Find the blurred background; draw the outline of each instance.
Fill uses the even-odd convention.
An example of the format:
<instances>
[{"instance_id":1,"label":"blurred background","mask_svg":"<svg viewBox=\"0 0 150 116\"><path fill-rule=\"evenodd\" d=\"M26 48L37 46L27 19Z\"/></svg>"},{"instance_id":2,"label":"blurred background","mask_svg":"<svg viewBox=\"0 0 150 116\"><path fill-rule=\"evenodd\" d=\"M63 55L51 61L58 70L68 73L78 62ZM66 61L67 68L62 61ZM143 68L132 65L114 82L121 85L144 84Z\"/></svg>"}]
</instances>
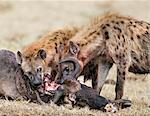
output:
<instances>
[{"instance_id":1,"label":"blurred background","mask_svg":"<svg viewBox=\"0 0 150 116\"><path fill-rule=\"evenodd\" d=\"M49 31L59 28L66 25L84 25L88 22L90 18L104 13L110 11L118 12L124 15L128 15L132 16L141 20L144 20L150 22L150 0L96 0L81 0L73 1L75 0L70 1L66 0L57 1L29 0L20 1L18 0L8 0L4 1L0 1L0 28L1 26L0 33L0 48L5 48L16 51L16 50L20 50L23 46L36 40Z\"/></svg>"}]
</instances>

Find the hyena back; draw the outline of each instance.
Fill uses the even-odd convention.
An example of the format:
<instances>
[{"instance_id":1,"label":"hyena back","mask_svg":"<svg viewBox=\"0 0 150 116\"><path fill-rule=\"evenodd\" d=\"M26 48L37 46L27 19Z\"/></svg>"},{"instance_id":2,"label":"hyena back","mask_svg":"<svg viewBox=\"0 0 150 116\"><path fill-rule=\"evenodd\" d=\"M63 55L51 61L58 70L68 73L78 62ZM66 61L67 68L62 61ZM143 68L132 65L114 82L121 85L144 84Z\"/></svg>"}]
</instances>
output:
<instances>
[{"instance_id":1,"label":"hyena back","mask_svg":"<svg viewBox=\"0 0 150 116\"><path fill-rule=\"evenodd\" d=\"M123 91L125 79L125 77L128 71L135 73L143 74L148 73L150 72L150 24L146 22L135 19L134 18L121 16L117 14L111 13L112 14L107 14L102 17L98 17L94 19L92 23L91 23L87 26L83 27L70 41L68 45L68 53L62 56L62 60L66 61L67 64L70 59L76 59L72 61L72 62L76 60L80 65L82 68L90 62L91 60L96 58L98 65L98 76L95 80L95 88L100 92L103 85L107 76L108 72L112 66L114 62L117 66L117 75L116 90L115 88L116 94L116 99L120 99L123 95ZM79 74L74 75L78 77ZM81 71L77 72L81 74ZM64 65L66 65L64 61ZM66 60L69 59L68 61Z\"/></svg>"}]
</instances>

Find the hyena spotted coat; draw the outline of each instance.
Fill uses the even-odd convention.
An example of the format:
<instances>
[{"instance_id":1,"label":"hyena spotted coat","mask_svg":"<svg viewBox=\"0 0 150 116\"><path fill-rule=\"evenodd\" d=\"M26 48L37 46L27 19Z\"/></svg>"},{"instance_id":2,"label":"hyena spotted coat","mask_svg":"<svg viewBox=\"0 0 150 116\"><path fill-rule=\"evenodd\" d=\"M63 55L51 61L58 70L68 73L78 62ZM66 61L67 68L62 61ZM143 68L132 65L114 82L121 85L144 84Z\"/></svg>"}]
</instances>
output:
<instances>
[{"instance_id":1,"label":"hyena spotted coat","mask_svg":"<svg viewBox=\"0 0 150 116\"><path fill-rule=\"evenodd\" d=\"M146 22L135 19L131 17L126 17L113 13L109 13L105 15L104 16L95 18L91 23L83 28L73 37L68 41L70 41L68 45L68 53L62 56L62 62L65 66L70 60L71 59L76 59L71 62L75 61L79 61L78 62L82 68L93 59L95 59L94 61L98 63L98 76L95 80L95 88L100 92L103 85L107 76L109 70L114 62L117 66L117 79L115 91L116 91L116 99L118 99L122 98L123 94L124 87L125 77L128 71L135 73L145 74L150 72L150 24ZM62 70L62 72L66 74L66 70ZM79 74L74 75L78 77ZM69 66L68 67L64 69L68 69Z\"/></svg>"},{"instance_id":2,"label":"hyena spotted coat","mask_svg":"<svg viewBox=\"0 0 150 116\"><path fill-rule=\"evenodd\" d=\"M71 38L71 37L75 35L75 34L78 30L78 28L69 26L48 33L42 37L38 40L28 45L24 46L21 52L19 50L17 55L18 57L18 63L19 61L21 65L24 72L28 75L30 75L35 76L39 69L42 72L39 78L43 78L44 73L52 73L52 75L55 75L56 73L57 65L59 61L59 53L58 49L59 45L66 43L67 40Z\"/></svg>"},{"instance_id":3,"label":"hyena spotted coat","mask_svg":"<svg viewBox=\"0 0 150 116\"><path fill-rule=\"evenodd\" d=\"M28 45L24 46L21 52L18 52L18 63L19 61L24 71L28 76L32 75L33 76L37 75L37 73L39 73L39 69L41 71L40 78L43 78L45 72L46 73L50 74L51 79L52 78L55 78L56 74L57 74L59 58L60 58L60 55L66 53L66 51L60 51L60 49L61 47L66 49L67 51L67 44L70 38L71 39L79 30L79 28L78 27L68 26L67 27L61 28L48 33L38 40ZM97 69L94 61L92 61L86 66L82 74L85 74L85 77L93 77L93 75L97 76L97 75L93 70L92 73L91 72L92 69ZM90 66L93 65L93 68L88 69L89 65ZM39 76L38 76L37 76L34 78L39 77Z\"/></svg>"}]
</instances>

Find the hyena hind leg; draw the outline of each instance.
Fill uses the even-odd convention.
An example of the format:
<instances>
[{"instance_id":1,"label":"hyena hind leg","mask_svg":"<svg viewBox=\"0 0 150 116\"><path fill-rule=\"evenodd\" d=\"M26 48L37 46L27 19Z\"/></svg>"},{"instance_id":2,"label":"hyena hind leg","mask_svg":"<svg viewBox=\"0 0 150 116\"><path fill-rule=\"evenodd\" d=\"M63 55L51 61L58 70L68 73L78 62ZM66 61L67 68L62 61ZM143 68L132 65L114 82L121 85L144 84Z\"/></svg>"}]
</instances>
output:
<instances>
[{"instance_id":1,"label":"hyena hind leg","mask_svg":"<svg viewBox=\"0 0 150 116\"><path fill-rule=\"evenodd\" d=\"M101 59L100 57L98 64L98 76L96 82L97 80L96 90L100 93L104 84L106 80L107 74L108 76L109 71L113 64L114 63L111 63L108 61L104 59Z\"/></svg>"}]
</instances>

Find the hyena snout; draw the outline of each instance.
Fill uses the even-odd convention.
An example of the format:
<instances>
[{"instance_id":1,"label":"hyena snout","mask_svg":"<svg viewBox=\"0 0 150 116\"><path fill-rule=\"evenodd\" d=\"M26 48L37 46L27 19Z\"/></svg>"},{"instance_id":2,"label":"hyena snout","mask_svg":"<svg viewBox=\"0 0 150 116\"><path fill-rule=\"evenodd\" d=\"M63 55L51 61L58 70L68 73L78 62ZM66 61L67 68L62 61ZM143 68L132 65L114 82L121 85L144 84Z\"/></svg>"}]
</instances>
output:
<instances>
[{"instance_id":1,"label":"hyena snout","mask_svg":"<svg viewBox=\"0 0 150 116\"><path fill-rule=\"evenodd\" d=\"M37 76L34 76L32 80L30 81L32 86L37 87L41 85L42 85L42 79Z\"/></svg>"},{"instance_id":2,"label":"hyena snout","mask_svg":"<svg viewBox=\"0 0 150 116\"><path fill-rule=\"evenodd\" d=\"M61 77L56 80L56 83L59 84L63 84L65 79L63 79L65 78L61 76Z\"/></svg>"}]
</instances>

